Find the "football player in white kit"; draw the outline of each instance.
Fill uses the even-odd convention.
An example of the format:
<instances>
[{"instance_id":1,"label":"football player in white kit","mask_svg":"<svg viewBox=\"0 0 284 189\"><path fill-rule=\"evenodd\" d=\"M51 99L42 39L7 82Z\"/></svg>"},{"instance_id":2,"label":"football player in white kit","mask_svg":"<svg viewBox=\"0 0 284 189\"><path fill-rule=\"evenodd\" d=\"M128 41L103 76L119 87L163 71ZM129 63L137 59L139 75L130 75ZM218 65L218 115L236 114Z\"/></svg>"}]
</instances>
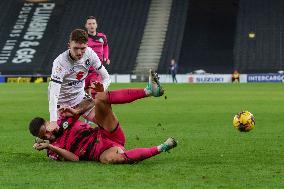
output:
<instances>
[{"instance_id":1,"label":"football player in white kit","mask_svg":"<svg viewBox=\"0 0 284 189\"><path fill-rule=\"evenodd\" d=\"M76 29L71 32L68 45L69 49L61 54L54 60L52 70L51 78L49 83L48 92L49 107L50 117L50 129L58 127L57 123L58 115L58 109L61 107L75 107L86 98L88 97L84 90L85 78L87 77L89 68L92 66L95 68L97 73L102 76L102 83L98 83L95 85L98 91L105 91L111 83L110 77L107 71L101 62L97 55L92 49L88 47L88 34L84 30L80 29ZM84 118L93 121L94 112L91 110L83 115Z\"/></svg>"}]
</instances>

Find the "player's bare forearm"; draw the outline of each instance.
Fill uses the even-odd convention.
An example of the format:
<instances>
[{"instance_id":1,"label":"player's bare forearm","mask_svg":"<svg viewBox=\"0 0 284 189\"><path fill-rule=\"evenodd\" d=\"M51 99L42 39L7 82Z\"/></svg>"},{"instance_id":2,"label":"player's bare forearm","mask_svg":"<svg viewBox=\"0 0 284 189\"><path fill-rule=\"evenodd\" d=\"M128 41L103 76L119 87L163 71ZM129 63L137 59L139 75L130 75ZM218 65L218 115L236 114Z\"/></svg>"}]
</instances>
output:
<instances>
[{"instance_id":1,"label":"player's bare forearm","mask_svg":"<svg viewBox=\"0 0 284 189\"><path fill-rule=\"evenodd\" d=\"M87 111L94 107L95 103L93 99L86 99L82 101L75 109L70 107L63 107L59 109L60 114L65 117L70 117L74 116L79 115L79 116L84 114Z\"/></svg>"},{"instance_id":2,"label":"player's bare forearm","mask_svg":"<svg viewBox=\"0 0 284 189\"><path fill-rule=\"evenodd\" d=\"M87 111L94 107L95 106L95 102L94 100L90 98L91 99L84 99L78 106L75 110L76 110L76 114L78 115L82 115L83 114Z\"/></svg>"},{"instance_id":3,"label":"player's bare forearm","mask_svg":"<svg viewBox=\"0 0 284 189\"><path fill-rule=\"evenodd\" d=\"M47 149L48 149L54 152L65 159L65 160L70 161L79 161L79 157L73 153L67 150L54 146L49 144L47 147Z\"/></svg>"},{"instance_id":4,"label":"player's bare forearm","mask_svg":"<svg viewBox=\"0 0 284 189\"><path fill-rule=\"evenodd\" d=\"M44 149L48 149L52 151L65 159L65 160L70 161L79 161L79 157L73 153L69 151L52 145L48 143L35 143L33 146L35 149L40 151Z\"/></svg>"}]
</instances>

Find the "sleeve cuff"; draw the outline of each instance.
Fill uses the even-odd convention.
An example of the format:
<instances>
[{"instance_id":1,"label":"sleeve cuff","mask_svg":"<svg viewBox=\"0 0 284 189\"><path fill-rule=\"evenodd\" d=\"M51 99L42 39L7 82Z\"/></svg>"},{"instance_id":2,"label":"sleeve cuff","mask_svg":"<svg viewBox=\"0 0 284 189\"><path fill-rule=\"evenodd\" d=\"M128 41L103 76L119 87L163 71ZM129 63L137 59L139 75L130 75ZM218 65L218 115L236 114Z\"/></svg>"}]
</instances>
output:
<instances>
[{"instance_id":1,"label":"sleeve cuff","mask_svg":"<svg viewBox=\"0 0 284 189\"><path fill-rule=\"evenodd\" d=\"M52 111L54 112L50 112L50 121L57 121L57 111Z\"/></svg>"}]
</instances>

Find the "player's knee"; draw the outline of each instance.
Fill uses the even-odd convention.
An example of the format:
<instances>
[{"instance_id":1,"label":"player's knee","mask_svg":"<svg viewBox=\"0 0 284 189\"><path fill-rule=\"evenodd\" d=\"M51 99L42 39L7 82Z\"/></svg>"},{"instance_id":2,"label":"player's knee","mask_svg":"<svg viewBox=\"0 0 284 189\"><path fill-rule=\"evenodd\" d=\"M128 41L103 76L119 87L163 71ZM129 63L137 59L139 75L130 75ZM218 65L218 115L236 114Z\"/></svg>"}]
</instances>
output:
<instances>
[{"instance_id":1,"label":"player's knee","mask_svg":"<svg viewBox=\"0 0 284 189\"><path fill-rule=\"evenodd\" d=\"M100 162L106 164L110 164L125 163L125 159L122 154L123 152L123 150L121 148L117 147L113 147L109 149L104 152L100 157Z\"/></svg>"},{"instance_id":2,"label":"player's knee","mask_svg":"<svg viewBox=\"0 0 284 189\"><path fill-rule=\"evenodd\" d=\"M106 157L101 157L100 160L101 163L105 164L109 164L110 162L110 158L109 158L105 156Z\"/></svg>"},{"instance_id":3,"label":"player's knee","mask_svg":"<svg viewBox=\"0 0 284 189\"><path fill-rule=\"evenodd\" d=\"M116 155L111 155L105 156L101 158L100 157L100 162L104 164L113 164L124 163L125 161L125 160L121 154L114 154Z\"/></svg>"}]
</instances>

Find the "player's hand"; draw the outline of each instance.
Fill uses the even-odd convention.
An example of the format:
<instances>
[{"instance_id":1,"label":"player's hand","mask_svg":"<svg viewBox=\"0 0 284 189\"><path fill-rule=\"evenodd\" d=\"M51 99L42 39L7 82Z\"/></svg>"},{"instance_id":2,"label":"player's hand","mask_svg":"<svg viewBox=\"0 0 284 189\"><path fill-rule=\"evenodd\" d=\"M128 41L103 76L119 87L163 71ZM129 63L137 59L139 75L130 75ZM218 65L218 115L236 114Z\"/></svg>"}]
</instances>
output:
<instances>
[{"instance_id":1,"label":"player's hand","mask_svg":"<svg viewBox=\"0 0 284 189\"><path fill-rule=\"evenodd\" d=\"M47 125L46 130L50 131L54 131L55 129L59 127L57 123L57 121L51 121L50 124Z\"/></svg>"},{"instance_id":2,"label":"player's hand","mask_svg":"<svg viewBox=\"0 0 284 189\"><path fill-rule=\"evenodd\" d=\"M35 138L35 143L39 143L37 144L42 143L49 143L49 140L45 140L38 137Z\"/></svg>"},{"instance_id":3,"label":"player's hand","mask_svg":"<svg viewBox=\"0 0 284 189\"><path fill-rule=\"evenodd\" d=\"M103 64L105 64L109 65L110 64L110 60L105 58L103 61Z\"/></svg>"},{"instance_id":4,"label":"player's hand","mask_svg":"<svg viewBox=\"0 0 284 189\"><path fill-rule=\"evenodd\" d=\"M40 151L41 150L48 148L48 145L50 144L46 143L35 143L33 146L35 149Z\"/></svg>"},{"instance_id":5,"label":"player's hand","mask_svg":"<svg viewBox=\"0 0 284 189\"><path fill-rule=\"evenodd\" d=\"M60 112L60 116L61 115L64 117L71 117L79 114L79 113L76 109L69 107L61 107L58 111Z\"/></svg>"},{"instance_id":6,"label":"player's hand","mask_svg":"<svg viewBox=\"0 0 284 189\"><path fill-rule=\"evenodd\" d=\"M106 61L107 66L108 65L110 64L110 60L108 58Z\"/></svg>"},{"instance_id":7,"label":"player's hand","mask_svg":"<svg viewBox=\"0 0 284 189\"><path fill-rule=\"evenodd\" d=\"M99 82L92 82L90 88L96 91L97 92L103 92L104 90L103 84Z\"/></svg>"}]
</instances>

